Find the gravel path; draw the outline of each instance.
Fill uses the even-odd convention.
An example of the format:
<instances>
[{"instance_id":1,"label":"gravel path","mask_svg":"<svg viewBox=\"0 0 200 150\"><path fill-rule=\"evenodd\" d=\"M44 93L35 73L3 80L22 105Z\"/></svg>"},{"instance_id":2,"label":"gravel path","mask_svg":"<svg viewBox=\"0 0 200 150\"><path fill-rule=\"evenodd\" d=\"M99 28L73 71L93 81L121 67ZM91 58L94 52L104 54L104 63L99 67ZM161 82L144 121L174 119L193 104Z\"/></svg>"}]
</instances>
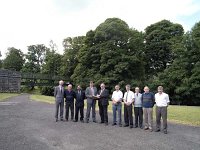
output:
<instances>
[{"instance_id":1,"label":"gravel path","mask_svg":"<svg viewBox=\"0 0 200 150\"><path fill-rule=\"evenodd\" d=\"M33 101L29 100L29 95L22 95L12 98L5 102L0 102L0 150L71 150L140 150L200 150L200 127L194 127L182 125L169 124L168 134L166 135L161 132L158 133L145 131L138 128L136 129L125 128L116 126L117 127L111 127L112 120L112 116L109 116L109 126L105 126L97 123L81 123L79 122L75 123L70 121L68 122L55 122L54 115L54 105ZM97 121L99 116L97 112Z\"/></svg>"}]
</instances>

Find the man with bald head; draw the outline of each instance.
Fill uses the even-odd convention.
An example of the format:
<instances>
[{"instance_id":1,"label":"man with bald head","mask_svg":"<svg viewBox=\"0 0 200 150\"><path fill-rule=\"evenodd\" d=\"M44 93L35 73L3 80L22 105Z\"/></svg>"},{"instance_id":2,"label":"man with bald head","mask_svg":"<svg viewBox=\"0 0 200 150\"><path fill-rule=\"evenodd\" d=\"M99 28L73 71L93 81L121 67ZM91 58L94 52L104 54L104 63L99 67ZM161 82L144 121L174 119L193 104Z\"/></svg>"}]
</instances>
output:
<instances>
[{"instance_id":1,"label":"man with bald head","mask_svg":"<svg viewBox=\"0 0 200 150\"><path fill-rule=\"evenodd\" d=\"M56 123L58 120L58 114L60 109L60 120L63 121L63 114L64 100L64 92L63 83L65 83L61 80L60 79L59 84L56 88L55 86L54 93L56 107L56 111L55 113Z\"/></svg>"},{"instance_id":2,"label":"man with bald head","mask_svg":"<svg viewBox=\"0 0 200 150\"><path fill-rule=\"evenodd\" d=\"M144 130L148 130L152 132L153 130L153 114L154 98L154 94L149 91L150 90L148 86L145 86L144 89L144 93L142 95L143 112L144 114L144 121L145 125Z\"/></svg>"},{"instance_id":3,"label":"man with bald head","mask_svg":"<svg viewBox=\"0 0 200 150\"><path fill-rule=\"evenodd\" d=\"M71 112L71 120L75 119L74 118L74 99L76 98L76 94L75 93L72 89L72 84L69 84L67 87L67 91L66 89L64 95L66 104L65 108L66 107L65 117L66 121L68 121L69 115L69 108Z\"/></svg>"}]
</instances>

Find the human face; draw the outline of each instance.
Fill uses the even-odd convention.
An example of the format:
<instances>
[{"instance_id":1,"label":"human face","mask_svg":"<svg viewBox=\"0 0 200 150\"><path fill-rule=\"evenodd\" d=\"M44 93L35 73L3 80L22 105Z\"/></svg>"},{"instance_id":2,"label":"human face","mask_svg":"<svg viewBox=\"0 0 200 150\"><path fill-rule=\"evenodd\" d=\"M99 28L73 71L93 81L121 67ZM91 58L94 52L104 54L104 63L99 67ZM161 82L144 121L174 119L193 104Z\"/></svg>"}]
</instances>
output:
<instances>
[{"instance_id":1,"label":"human face","mask_svg":"<svg viewBox=\"0 0 200 150\"><path fill-rule=\"evenodd\" d=\"M148 87L144 87L144 91L145 93L149 93L149 88Z\"/></svg>"},{"instance_id":2,"label":"human face","mask_svg":"<svg viewBox=\"0 0 200 150\"><path fill-rule=\"evenodd\" d=\"M79 86L77 86L77 90L81 90L81 87Z\"/></svg>"},{"instance_id":3,"label":"human face","mask_svg":"<svg viewBox=\"0 0 200 150\"><path fill-rule=\"evenodd\" d=\"M118 92L120 88L117 84L115 87L116 92L117 90Z\"/></svg>"},{"instance_id":4,"label":"human face","mask_svg":"<svg viewBox=\"0 0 200 150\"><path fill-rule=\"evenodd\" d=\"M129 91L130 90L130 86L126 86L126 91Z\"/></svg>"},{"instance_id":5,"label":"human face","mask_svg":"<svg viewBox=\"0 0 200 150\"><path fill-rule=\"evenodd\" d=\"M101 84L100 86L102 90L105 89L105 84Z\"/></svg>"},{"instance_id":6,"label":"human face","mask_svg":"<svg viewBox=\"0 0 200 150\"><path fill-rule=\"evenodd\" d=\"M163 90L163 88L162 87L158 87L158 93L161 94L162 94Z\"/></svg>"},{"instance_id":7,"label":"human face","mask_svg":"<svg viewBox=\"0 0 200 150\"><path fill-rule=\"evenodd\" d=\"M68 90L72 90L72 85L70 83L67 87Z\"/></svg>"},{"instance_id":8,"label":"human face","mask_svg":"<svg viewBox=\"0 0 200 150\"><path fill-rule=\"evenodd\" d=\"M64 82L61 80L60 82L59 80L59 85L62 86Z\"/></svg>"},{"instance_id":9,"label":"human face","mask_svg":"<svg viewBox=\"0 0 200 150\"><path fill-rule=\"evenodd\" d=\"M93 87L94 85L94 83L92 82L90 82L90 87Z\"/></svg>"},{"instance_id":10,"label":"human face","mask_svg":"<svg viewBox=\"0 0 200 150\"><path fill-rule=\"evenodd\" d=\"M136 87L135 89L135 93L139 93L139 88Z\"/></svg>"}]
</instances>

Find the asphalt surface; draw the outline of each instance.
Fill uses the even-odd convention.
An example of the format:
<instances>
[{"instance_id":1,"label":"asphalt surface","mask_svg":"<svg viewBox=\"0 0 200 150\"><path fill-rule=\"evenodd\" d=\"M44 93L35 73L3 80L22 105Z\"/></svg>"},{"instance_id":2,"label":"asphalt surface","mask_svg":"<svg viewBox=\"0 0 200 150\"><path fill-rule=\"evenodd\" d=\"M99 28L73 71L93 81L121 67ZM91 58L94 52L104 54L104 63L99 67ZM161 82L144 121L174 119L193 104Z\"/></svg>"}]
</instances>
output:
<instances>
[{"instance_id":1,"label":"asphalt surface","mask_svg":"<svg viewBox=\"0 0 200 150\"><path fill-rule=\"evenodd\" d=\"M54 105L33 101L29 100L29 95L21 95L10 99L5 102L0 102L0 150L147 150L200 150L200 127L194 127L182 125L170 124L169 123L168 134L166 135L161 132L153 132L145 131L139 128L133 129L122 127L112 126L112 115L109 116L109 125L105 126L102 124L90 122L91 123L83 123L79 122L75 123L70 121L68 122L55 122L54 113L55 108ZM97 112L97 119L99 122L99 116Z\"/></svg>"}]
</instances>

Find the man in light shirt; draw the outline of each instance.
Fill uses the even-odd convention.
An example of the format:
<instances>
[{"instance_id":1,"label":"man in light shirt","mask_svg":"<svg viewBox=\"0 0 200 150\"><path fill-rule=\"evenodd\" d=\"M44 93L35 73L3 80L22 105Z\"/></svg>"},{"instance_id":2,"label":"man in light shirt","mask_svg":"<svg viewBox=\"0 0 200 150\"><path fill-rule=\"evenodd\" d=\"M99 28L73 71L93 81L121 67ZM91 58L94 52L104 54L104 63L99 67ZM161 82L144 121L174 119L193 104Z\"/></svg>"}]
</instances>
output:
<instances>
[{"instance_id":1,"label":"man in light shirt","mask_svg":"<svg viewBox=\"0 0 200 150\"><path fill-rule=\"evenodd\" d=\"M156 132L159 132L160 131L161 123L161 118L162 116L163 124L163 130L164 134L167 134L167 108L169 104L170 101L169 98L168 94L167 94L163 92L163 88L162 86L158 86L158 92L159 93L155 94L156 110Z\"/></svg>"},{"instance_id":2,"label":"man in light shirt","mask_svg":"<svg viewBox=\"0 0 200 150\"><path fill-rule=\"evenodd\" d=\"M132 108L132 104L134 101L135 96L134 98L134 92L130 91L130 85L126 85L126 91L128 92L125 92L123 100L124 100L124 119L125 123L124 127L126 127L130 126L130 128L133 128L133 123Z\"/></svg>"},{"instance_id":3,"label":"man in light shirt","mask_svg":"<svg viewBox=\"0 0 200 150\"><path fill-rule=\"evenodd\" d=\"M143 116L142 101L142 94L138 92L140 91L139 87L136 87L135 90L135 95L134 108L135 122L135 126L133 127L137 128L138 126L138 122L139 124L139 126L142 130L143 126L142 128L143 124L142 126L143 122Z\"/></svg>"},{"instance_id":4,"label":"man in light shirt","mask_svg":"<svg viewBox=\"0 0 200 150\"><path fill-rule=\"evenodd\" d=\"M121 112L122 106L121 101L122 103L123 94L120 90L120 86L118 85L116 85L115 88L115 90L112 95L112 101L113 117L113 124L111 125L115 126L113 125L117 125L116 116L116 111L118 114L118 125L121 127L122 126L121 121Z\"/></svg>"}]
</instances>

